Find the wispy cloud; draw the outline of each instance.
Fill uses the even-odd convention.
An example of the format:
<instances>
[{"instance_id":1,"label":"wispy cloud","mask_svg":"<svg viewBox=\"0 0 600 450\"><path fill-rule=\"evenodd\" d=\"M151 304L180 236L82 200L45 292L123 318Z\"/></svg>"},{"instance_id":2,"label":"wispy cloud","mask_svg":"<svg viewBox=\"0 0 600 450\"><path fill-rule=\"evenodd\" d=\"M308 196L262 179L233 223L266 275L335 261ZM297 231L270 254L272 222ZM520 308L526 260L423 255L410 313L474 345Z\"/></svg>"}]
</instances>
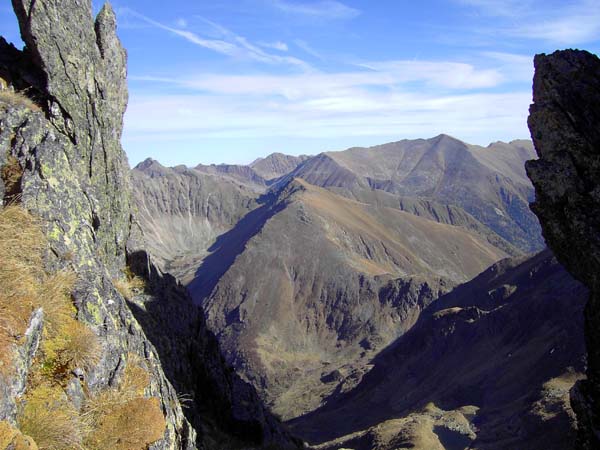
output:
<instances>
[{"instance_id":1,"label":"wispy cloud","mask_svg":"<svg viewBox=\"0 0 600 450\"><path fill-rule=\"evenodd\" d=\"M459 3L476 9L479 13L489 16L497 17L501 22L492 27L494 33L501 33L507 36L540 40L563 45L571 45L589 42L600 38L600 8L597 0L575 0L567 2L554 2L546 0L454 0Z\"/></svg>"},{"instance_id":2,"label":"wispy cloud","mask_svg":"<svg viewBox=\"0 0 600 450\"><path fill-rule=\"evenodd\" d=\"M285 42L279 41L275 41L277 42L259 42L256 44L262 47L267 48L268 48L284 52L290 51L288 46Z\"/></svg>"},{"instance_id":3,"label":"wispy cloud","mask_svg":"<svg viewBox=\"0 0 600 450\"><path fill-rule=\"evenodd\" d=\"M592 7L570 8L564 14L557 14L557 17L549 17L544 19L533 21L526 25L515 27L509 30L512 35L519 37L538 39L556 43L569 45L590 42L600 38L600 4L596 3Z\"/></svg>"},{"instance_id":4,"label":"wispy cloud","mask_svg":"<svg viewBox=\"0 0 600 450\"><path fill-rule=\"evenodd\" d=\"M527 136L526 116L531 97L529 90L518 90L501 93L485 91L510 81L511 74L494 67L479 67L459 62L417 61L400 61L370 62L354 71L329 73L316 72L291 75L249 75L199 74L176 78L137 77L133 81L153 82L152 95L135 97L130 104L127 117L128 140L139 142L158 140L206 138L267 139L276 136L289 136L297 138L323 138L371 136L430 136L434 131L451 133L476 143L507 137ZM186 95L160 95L161 87L157 83L175 84L185 89ZM520 55L488 54L485 60L501 67L510 59L517 60Z\"/></svg>"},{"instance_id":5,"label":"wispy cloud","mask_svg":"<svg viewBox=\"0 0 600 450\"><path fill-rule=\"evenodd\" d=\"M532 7L535 0L455 0L457 3L476 8L480 13L491 16L502 16L511 18L520 16L524 13L531 10Z\"/></svg>"},{"instance_id":6,"label":"wispy cloud","mask_svg":"<svg viewBox=\"0 0 600 450\"><path fill-rule=\"evenodd\" d=\"M295 39L294 42L295 45L306 53L322 61L326 60L325 59L321 54L321 53L316 50L309 44L305 41L301 39Z\"/></svg>"},{"instance_id":7,"label":"wispy cloud","mask_svg":"<svg viewBox=\"0 0 600 450\"><path fill-rule=\"evenodd\" d=\"M181 77L175 79L147 77L131 77L140 81L149 81L165 83L173 83L185 88L217 95L228 95L254 97L260 96L281 97L291 101L300 101L308 99L351 97L361 92L373 89L390 92L409 88L404 86L410 83L410 89L434 92L458 90L469 90L495 87L505 81L507 76L494 68L480 68L464 63L450 62L401 60L365 63L359 66L361 70L328 73L312 72L293 75L252 75L200 74Z\"/></svg>"},{"instance_id":8,"label":"wispy cloud","mask_svg":"<svg viewBox=\"0 0 600 450\"><path fill-rule=\"evenodd\" d=\"M123 13L133 16L154 27L163 30L180 37L194 44L230 57L237 58L248 59L268 64L287 65L294 66L305 71L311 71L312 67L304 61L298 58L291 56L284 56L270 53L264 50L257 45L252 44L249 40L216 23L203 18L201 20L221 35L220 39L211 39L203 37L196 33L187 29L173 27L157 21L127 8Z\"/></svg>"},{"instance_id":9,"label":"wispy cloud","mask_svg":"<svg viewBox=\"0 0 600 450\"><path fill-rule=\"evenodd\" d=\"M403 83L417 81L422 81L434 86L455 89L470 89L494 87L502 82L502 75L496 69L477 69L469 64L452 62L411 61L397 61L373 62L362 65L379 73L389 73L397 83Z\"/></svg>"},{"instance_id":10,"label":"wispy cloud","mask_svg":"<svg viewBox=\"0 0 600 450\"><path fill-rule=\"evenodd\" d=\"M348 6L338 1L332 0L325 0L309 2L304 2L285 0L269 0L274 7L286 13L298 15L311 16L311 17L327 19L351 19L356 17L362 13L359 10Z\"/></svg>"}]
</instances>

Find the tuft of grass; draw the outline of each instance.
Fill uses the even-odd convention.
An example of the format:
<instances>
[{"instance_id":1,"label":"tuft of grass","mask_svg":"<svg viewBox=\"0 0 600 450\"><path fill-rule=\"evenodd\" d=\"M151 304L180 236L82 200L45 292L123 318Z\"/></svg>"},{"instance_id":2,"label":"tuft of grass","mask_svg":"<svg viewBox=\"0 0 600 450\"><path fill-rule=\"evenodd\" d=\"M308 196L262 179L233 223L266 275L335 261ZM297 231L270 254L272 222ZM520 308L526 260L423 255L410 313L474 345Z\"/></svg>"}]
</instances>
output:
<instances>
[{"instance_id":1,"label":"tuft of grass","mask_svg":"<svg viewBox=\"0 0 600 450\"><path fill-rule=\"evenodd\" d=\"M118 386L88 396L81 411L67 397L64 387L75 367L88 370L97 364L101 350L98 339L92 330L77 320L71 294L76 278L74 273L67 271L51 274L44 272L43 255L47 245L40 222L20 207L11 206L0 209L0 372L11 368L13 350L25 332L31 313L38 308L44 309L44 325L41 345L29 374L26 396L19 399L18 430L0 421L0 449L9 448L16 450L103 450L107 449L128 450L145 450L152 443L162 438L166 427L165 419L158 398L145 398L145 392L150 384L150 376L142 359L134 355L129 355ZM143 280L127 274L129 288L133 291L146 288Z\"/></svg>"},{"instance_id":2,"label":"tuft of grass","mask_svg":"<svg viewBox=\"0 0 600 450\"><path fill-rule=\"evenodd\" d=\"M144 394L150 383L150 377L147 371L142 365L141 359L135 355L130 354L120 382L117 388L107 389L90 398L84 408L85 414L92 426L93 430L86 440L87 447L96 450L108 449L129 450L144 450L151 444L163 437L166 424L159 400L155 398L145 398Z\"/></svg>"},{"instance_id":3,"label":"tuft of grass","mask_svg":"<svg viewBox=\"0 0 600 450\"><path fill-rule=\"evenodd\" d=\"M18 429L12 427L12 425L6 421L0 421L0 449L4 450L8 449L15 450L38 450L38 447L32 438L28 436L24 436Z\"/></svg>"},{"instance_id":4,"label":"tuft of grass","mask_svg":"<svg viewBox=\"0 0 600 450\"><path fill-rule=\"evenodd\" d=\"M126 300L130 300L132 298L137 294L145 292L147 288L146 281L142 278L134 274L128 266L124 272L124 278L113 280L113 284L117 290Z\"/></svg>"},{"instance_id":5,"label":"tuft of grass","mask_svg":"<svg viewBox=\"0 0 600 450\"><path fill-rule=\"evenodd\" d=\"M59 327L54 335L48 334L42 343L42 351L43 355L42 372L46 377L60 383L65 381L69 378L72 371L77 368L89 371L94 365L98 363L100 354L100 347L97 337L90 328L74 319L69 316Z\"/></svg>"},{"instance_id":6,"label":"tuft of grass","mask_svg":"<svg viewBox=\"0 0 600 450\"><path fill-rule=\"evenodd\" d=\"M12 359L12 347L23 335L27 327L29 319L38 302L45 274L43 270L42 253L46 246L46 241L41 229L39 221L17 205L0 209L0 371L5 372L10 366Z\"/></svg>"},{"instance_id":7,"label":"tuft of grass","mask_svg":"<svg viewBox=\"0 0 600 450\"><path fill-rule=\"evenodd\" d=\"M145 450L150 445L163 437L166 425L159 400L154 398L136 398L125 403L114 407L108 410L97 420L94 431L86 442L88 448L96 450L112 449L119 450Z\"/></svg>"},{"instance_id":8,"label":"tuft of grass","mask_svg":"<svg viewBox=\"0 0 600 450\"><path fill-rule=\"evenodd\" d=\"M89 433L89 427L81 418L79 414L60 387L45 385L41 385L29 392L26 397L18 418L18 425L22 433L33 438L40 450L83 450L83 440L85 435Z\"/></svg>"},{"instance_id":9,"label":"tuft of grass","mask_svg":"<svg viewBox=\"0 0 600 450\"><path fill-rule=\"evenodd\" d=\"M0 90L0 101L14 106L24 107L31 110L31 111L38 112L42 111L41 107L37 104L29 97L22 91L17 91L10 89L6 89L4 90Z\"/></svg>"}]
</instances>

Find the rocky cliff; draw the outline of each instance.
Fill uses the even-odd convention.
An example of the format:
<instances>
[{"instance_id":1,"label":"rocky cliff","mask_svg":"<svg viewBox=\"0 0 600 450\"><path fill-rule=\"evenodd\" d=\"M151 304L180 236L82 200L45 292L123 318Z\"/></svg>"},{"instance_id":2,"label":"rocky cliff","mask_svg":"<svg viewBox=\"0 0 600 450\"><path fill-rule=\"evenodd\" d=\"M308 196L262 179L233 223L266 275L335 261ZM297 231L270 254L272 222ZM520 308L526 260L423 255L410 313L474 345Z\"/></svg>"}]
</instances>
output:
<instances>
[{"instance_id":1,"label":"rocky cliff","mask_svg":"<svg viewBox=\"0 0 600 450\"><path fill-rule=\"evenodd\" d=\"M536 202L531 206L541 221L544 237L559 259L572 274L587 285L591 292L585 312L585 327L588 356L587 380L580 382L571 395L577 413L580 429L580 448L600 448L600 124L600 58L585 51L566 50L547 55L536 55L533 97L534 102L530 108L529 125L539 159L527 163L527 171L536 188Z\"/></svg>"},{"instance_id":2,"label":"rocky cliff","mask_svg":"<svg viewBox=\"0 0 600 450\"><path fill-rule=\"evenodd\" d=\"M0 75L18 89L25 89L34 101L17 92L0 97L0 166L3 170L0 188L3 204L16 203L40 219L49 246L43 261L46 272L67 271L76 277L72 298L78 324L91 331L90 340L99 345L85 371L61 372L61 378L69 388L59 397L77 410L88 396L97 397L120 384L128 360L138 358L148 372L149 386L144 393L158 400L167 427L159 440L151 444L153 449L262 447L294 448L298 445L263 408L252 388L237 377L222 359L217 342L205 327L204 319L172 277L160 274L148 257L131 207L128 164L120 143L123 115L127 103L126 54L116 35L116 20L110 5L105 5L94 21L90 1L66 0L13 0L26 48L22 52L0 40ZM25 341L17 352L16 375L0 379L0 420L16 426L17 401L26 394L32 376L29 372L47 325L42 310L31 315ZM124 290L121 286L136 274L146 279L138 289ZM189 404L183 409L182 398Z\"/></svg>"}]
</instances>

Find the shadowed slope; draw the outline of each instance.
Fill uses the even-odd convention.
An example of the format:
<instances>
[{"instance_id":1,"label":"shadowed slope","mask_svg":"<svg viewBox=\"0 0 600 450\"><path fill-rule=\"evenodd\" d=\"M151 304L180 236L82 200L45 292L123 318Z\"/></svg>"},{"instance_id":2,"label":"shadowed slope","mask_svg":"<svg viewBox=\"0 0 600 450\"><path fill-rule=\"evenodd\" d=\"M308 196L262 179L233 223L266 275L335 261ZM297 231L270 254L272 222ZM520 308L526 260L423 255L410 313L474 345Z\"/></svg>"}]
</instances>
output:
<instances>
[{"instance_id":1,"label":"shadowed slope","mask_svg":"<svg viewBox=\"0 0 600 450\"><path fill-rule=\"evenodd\" d=\"M513 448L570 448L574 427L568 399L568 391L583 369L583 342L581 320L586 290L560 267L549 252L546 251L530 259L506 260L494 265L472 281L457 288L431 305L422 315L414 327L375 359L374 367L354 390L331 401L323 407L291 422L295 431L313 443L336 440L338 446L324 444L322 448L374 448L368 445L386 429L398 441L416 442L423 438L444 442L445 437L435 427L458 430L475 448L490 449ZM393 440L387 439L386 444L376 448L384 450L393 449ZM409 428L410 423L420 423L419 429ZM456 417L450 421L447 413L452 411ZM403 419L412 414L412 421ZM366 410L369 414L355 414ZM430 403L444 411L436 410ZM427 448L443 448L435 445Z\"/></svg>"}]
</instances>

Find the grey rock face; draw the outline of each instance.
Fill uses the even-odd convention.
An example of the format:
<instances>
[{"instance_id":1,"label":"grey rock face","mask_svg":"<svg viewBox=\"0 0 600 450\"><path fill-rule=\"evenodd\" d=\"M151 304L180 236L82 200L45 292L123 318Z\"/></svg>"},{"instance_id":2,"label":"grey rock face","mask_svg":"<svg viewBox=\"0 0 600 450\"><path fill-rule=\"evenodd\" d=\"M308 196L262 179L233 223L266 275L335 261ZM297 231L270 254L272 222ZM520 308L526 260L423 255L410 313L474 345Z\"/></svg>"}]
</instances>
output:
<instances>
[{"instance_id":1,"label":"grey rock face","mask_svg":"<svg viewBox=\"0 0 600 450\"><path fill-rule=\"evenodd\" d=\"M295 156L287 155L280 153L274 153L264 158L259 158L249 165L257 174L266 180L273 180L283 176L293 171L300 164L310 158L309 156L305 155Z\"/></svg>"},{"instance_id":2,"label":"grey rock face","mask_svg":"<svg viewBox=\"0 0 600 450\"><path fill-rule=\"evenodd\" d=\"M31 0L13 0L13 6L20 22L22 36L33 62L45 76L42 86L36 87L47 95L45 99L50 122L73 144L66 156L90 204L93 219L92 224L98 245L97 250L112 275L116 275L117 268L123 265L125 258L124 250L128 232L130 213L129 206L128 169L125 155L120 144L123 116L127 103L126 54L116 35L116 19L109 4L104 6L94 22L90 2L73 0L36 2Z\"/></svg>"},{"instance_id":3,"label":"grey rock face","mask_svg":"<svg viewBox=\"0 0 600 450\"><path fill-rule=\"evenodd\" d=\"M26 48L22 53L0 41L0 70L9 72L16 86L31 86L42 111L20 104L0 103L0 149L0 167L5 165L9 156L16 159L23 171L17 196L24 207L42 219L49 245L46 263L50 270L70 268L78 275L73 295L78 320L87 324L99 338L102 350L99 363L86 373L86 382L92 392L111 386L122 369L124 356L131 352L146 360L151 379L150 393L159 398L168 424L164 437L150 447L154 450L216 448L230 438L250 448L272 444L280 448L295 448L299 445L262 406L252 388L243 382L222 360L217 342L206 329L201 315L172 277L162 276L148 258L137 271L152 279L147 293L127 300L115 289L114 280L123 276L127 257L133 269L145 245L130 206L129 170L120 142L123 114L127 100L125 54L116 36L114 15L109 5L104 6L94 23L90 1L15 1L13 5L18 17ZM26 371L34 346L33 339L16 363ZM81 396L76 376L67 384L74 401ZM191 398L193 406L184 412L178 394ZM2 403L2 415L14 422L14 411ZM3 203L7 200L4 183L0 182ZM156 312L150 320L145 311Z\"/></svg>"},{"instance_id":4,"label":"grey rock face","mask_svg":"<svg viewBox=\"0 0 600 450\"><path fill-rule=\"evenodd\" d=\"M546 240L559 259L572 274L586 284L591 291L585 314L586 339L588 354L587 380L580 382L573 396L580 428L580 448L598 448L600 444L600 195L600 58L585 51L566 50L547 55L536 55L533 97L534 102L530 108L529 125L539 159L527 163L527 171L536 188L536 201L531 207L539 217Z\"/></svg>"},{"instance_id":5,"label":"grey rock face","mask_svg":"<svg viewBox=\"0 0 600 450\"><path fill-rule=\"evenodd\" d=\"M24 342L18 348L14 358L15 364L15 371L14 375L8 376L0 376L0 420L8 420L12 425L16 425L15 420L17 409L16 401L18 397L22 395L25 389L27 381L27 377L42 336L43 322L44 315L43 310L39 309L33 312L29 320L29 324L25 334Z\"/></svg>"}]
</instances>

